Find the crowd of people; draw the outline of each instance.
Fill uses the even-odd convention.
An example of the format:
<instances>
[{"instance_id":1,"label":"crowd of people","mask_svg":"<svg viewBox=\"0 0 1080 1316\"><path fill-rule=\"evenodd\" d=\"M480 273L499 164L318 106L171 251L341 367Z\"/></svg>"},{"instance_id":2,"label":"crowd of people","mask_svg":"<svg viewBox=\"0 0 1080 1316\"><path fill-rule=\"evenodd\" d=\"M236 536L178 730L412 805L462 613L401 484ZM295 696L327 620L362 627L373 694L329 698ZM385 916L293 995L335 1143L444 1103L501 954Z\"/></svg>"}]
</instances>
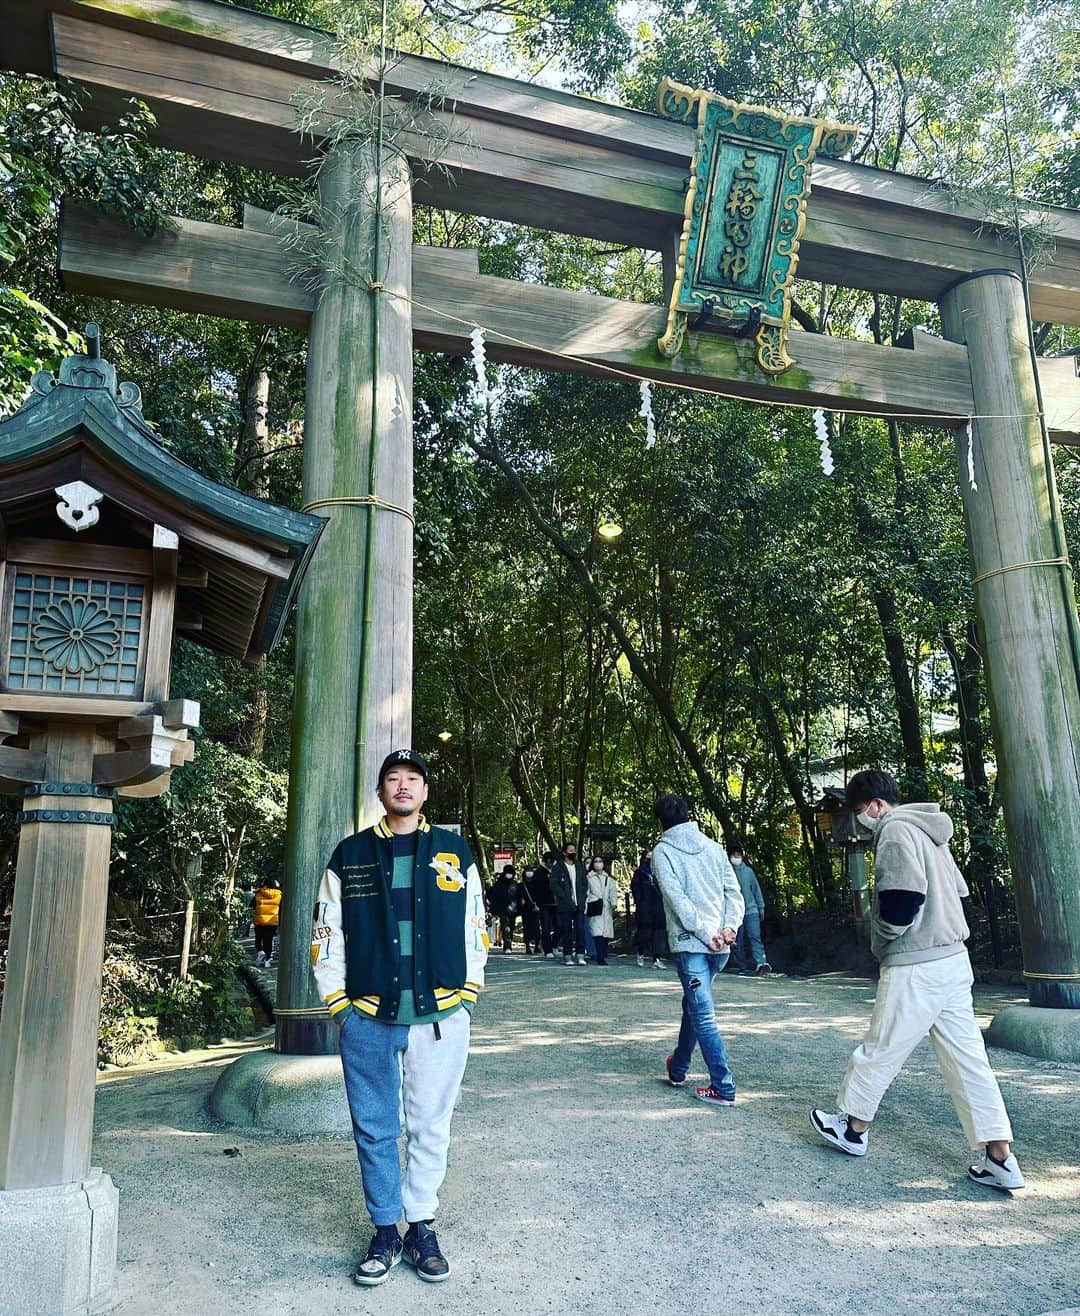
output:
<instances>
[{"instance_id":1,"label":"crowd of people","mask_svg":"<svg viewBox=\"0 0 1080 1316\"><path fill-rule=\"evenodd\" d=\"M519 918L528 951L580 968L589 954L599 967L607 964L617 898L617 883L600 857L583 864L573 843L522 874L505 868L485 896L469 846L459 834L429 824L421 811L428 794L428 765L417 752L404 748L387 756L377 780L385 814L377 824L342 839L328 861L315 904L311 962L318 991L339 1031L339 1044L364 1196L375 1233L352 1278L362 1286L380 1285L403 1259L429 1284L447 1280L451 1270L434 1228L446 1168L452 1116L468 1058L471 1017L483 987L492 916L497 918L503 953L510 953ZM814 1108L808 1114L814 1134L848 1156L864 1157L881 1098L919 1041L929 1035L967 1139L977 1154L967 1173L976 1184L1009 1191L1026 1186L1015 1155L1009 1119L974 1016L964 901L968 891L948 849L953 825L936 804L901 804L896 782L880 771L853 775L846 802L873 840L876 879L872 947L882 969L868 1032L848 1060L833 1110ZM760 885L736 846L730 855L691 819L686 799L670 794L657 799L654 812L663 834L634 873L635 947L641 967L671 955L682 988L678 1036L663 1068L672 1088L687 1084L694 1052L700 1048L709 1076L693 1093L705 1105L730 1109L737 1101L736 1077L716 1016L712 984L738 946L748 973L768 972L760 931L763 903ZM405 1133L404 1172L397 1146Z\"/></svg>"},{"instance_id":2,"label":"crowd of people","mask_svg":"<svg viewBox=\"0 0 1080 1316\"><path fill-rule=\"evenodd\" d=\"M547 851L539 864L524 864L520 878L514 863L505 864L483 895L492 928L491 941L507 955L513 952L519 927L524 954L561 962L565 967L607 966L621 892L607 859L596 854L586 863L579 859L576 842L567 842L561 855ZM653 871L653 851L643 850L632 876L629 891L633 911L625 937L631 938L638 967L666 968L670 951L663 895ZM739 846L732 846L729 857L747 910L730 953L739 972L755 975L772 972L763 945L764 896L756 875Z\"/></svg>"}]
</instances>

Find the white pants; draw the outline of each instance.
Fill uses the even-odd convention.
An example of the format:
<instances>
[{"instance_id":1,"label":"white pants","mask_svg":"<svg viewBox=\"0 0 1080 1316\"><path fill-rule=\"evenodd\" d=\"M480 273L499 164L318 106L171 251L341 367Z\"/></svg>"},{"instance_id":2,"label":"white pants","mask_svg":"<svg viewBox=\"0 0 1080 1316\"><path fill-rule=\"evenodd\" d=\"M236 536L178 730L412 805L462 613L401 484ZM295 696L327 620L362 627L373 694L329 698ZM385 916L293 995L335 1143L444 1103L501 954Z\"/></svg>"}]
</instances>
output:
<instances>
[{"instance_id":1,"label":"white pants","mask_svg":"<svg viewBox=\"0 0 1080 1316\"><path fill-rule=\"evenodd\" d=\"M971 1148L977 1149L991 1141L1012 1141L1012 1131L999 1088L988 1061L982 1036L974 1015L971 991L973 976L967 952L919 964L883 967L869 1028L861 1044L852 1052L839 1089L837 1101L840 1112L860 1120L872 1121L885 1092L919 1042L929 1034L950 1095Z\"/></svg>"},{"instance_id":2,"label":"white pants","mask_svg":"<svg viewBox=\"0 0 1080 1316\"><path fill-rule=\"evenodd\" d=\"M446 1173L452 1115L469 1054L471 1022L469 1012L462 1007L440 1025L441 1039L436 1040L432 1025L411 1026L403 1061L402 1105L406 1135L406 1162L402 1193L406 1221L433 1219L438 1211L438 1192Z\"/></svg>"}]
</instances>

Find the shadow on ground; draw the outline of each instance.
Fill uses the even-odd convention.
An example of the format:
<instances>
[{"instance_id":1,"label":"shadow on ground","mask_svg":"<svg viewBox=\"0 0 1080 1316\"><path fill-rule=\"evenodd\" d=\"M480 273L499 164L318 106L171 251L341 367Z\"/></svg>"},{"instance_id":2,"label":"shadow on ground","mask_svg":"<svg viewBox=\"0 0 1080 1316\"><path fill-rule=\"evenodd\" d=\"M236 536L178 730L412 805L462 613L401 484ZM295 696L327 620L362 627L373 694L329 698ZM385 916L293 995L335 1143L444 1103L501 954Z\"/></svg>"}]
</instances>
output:
<instances>
[{"instance_id":1,"label":"shadow on ground","mask_svg":"<svg viewBox=\"0 0 1080 1316\"><path fill-rule=\"evenodd\" d=\"M426 1288L402 1266L384 1289L364 1294L349 1283L350 1263L367 1237L350 1137L294 1139L220 1129L206 1113L206 1099L221 1066L246 1047L224 1047L163 1065L109 1074L99 1085L95 1159L121 1187L120 1279L123 1316L228 1313L320 1314L342 1307L410 1313L624 1313L681 1316L700 1307L788 1316L884 1314L1031 1316L1076 1305L1080 1288L1076 1115L1080 1068L992 1051L1031 1188L1014 1198L992 1194L965 1180L966 1148L928 1044L920 1047L884 1101L865 1162L844 1158L817 1141L806 1120L810 1104L830 1102L846 1057L867 1019L874 986L862 980L722 977L716 985L718 1009L740 1090L735 1109L709 1109L661 1080L680 1010L677 981L620 959L602 971L508 957L494 961L474 1025L473 1050L458 1112L439 1232L456 1271L448 1285ZM983 1017L1016 996L991 990L977 997Z\"/></svg>"}]
</instances>

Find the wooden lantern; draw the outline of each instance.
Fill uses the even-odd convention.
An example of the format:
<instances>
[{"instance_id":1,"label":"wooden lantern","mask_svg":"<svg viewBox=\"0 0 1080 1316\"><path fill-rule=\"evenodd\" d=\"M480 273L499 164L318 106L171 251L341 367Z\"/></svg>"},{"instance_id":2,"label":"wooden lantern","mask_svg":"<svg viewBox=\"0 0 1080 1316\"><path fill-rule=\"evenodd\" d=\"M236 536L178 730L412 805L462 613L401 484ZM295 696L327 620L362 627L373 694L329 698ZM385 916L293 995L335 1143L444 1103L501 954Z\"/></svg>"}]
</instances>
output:
<instances>
[{"instance_id":1,"label":"wooden lantern","mask_svg":"<svg viewBox=\"0 0 1080 1316\"><path fill-rule=\"evenodd\" d=\"M264 503L206 479L168 453L142 414L138 388L117 382L114 368L100 357L97 326L87 327L88 352L65 359L56 378L42 371L23 407L0 425L0 790L24 795L11 935L0 1030L0 1188L25 1191L88 1182L95 1084L97 1032L111 830L116 795L148 796L167 790L172 771L195 752L186 734L198 724L199 704L170 696L170 661L176 629L220 652L256 661L276 643L324 521ZM115 1211L115 1192L104 1175L83 1193L98 1213ZM89 1236L109 1237L96 1215ZM77 1241L55 1246L81 1256ZM96 1274L110 1259L95 1255ZM0 1192L0 1209L15 1199Z\"/></svg>"}]
</instances>

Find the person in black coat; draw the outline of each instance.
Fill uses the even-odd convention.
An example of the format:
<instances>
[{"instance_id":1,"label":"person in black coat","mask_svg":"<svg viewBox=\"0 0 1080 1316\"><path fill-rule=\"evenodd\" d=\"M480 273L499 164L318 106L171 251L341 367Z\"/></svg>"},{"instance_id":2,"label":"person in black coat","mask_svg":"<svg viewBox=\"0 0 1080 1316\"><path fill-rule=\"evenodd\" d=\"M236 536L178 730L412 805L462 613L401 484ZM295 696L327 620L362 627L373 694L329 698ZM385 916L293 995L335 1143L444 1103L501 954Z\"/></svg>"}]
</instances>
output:
<instances>
[{"instance_id":1,"label":"person in black coat","mask_svg":"<svg viewBox=\"0 0 1080 1316\"><path fill-rule=\"evenodd\" d=\"M554 960L558 936L558 919L555 896L551 880L551 871L557 859L555 852L549 851L543 855L542 863L536 869L533 884L533 888L540 911L541 945L546 960Z\"/></svg>"},{"instance_id":2,"label":"person in black coat","mask_svg":"<svg viewBox=\"0 0 1080 1316\"><path fill-rule=\"evenodd\" d=\"M517 881L513 866L507 865L493 884L488 894L488 910L499 919L501 937L504 955L511 953L514 930L517 918L522 911L523 897L521 884Z\"/></svg>"},{"instance_id":3,"label":"person in black coat","mask_svg":"<svg viewBox=\"0 0 1080 1316\"><path fill-rule=\"evenodd\" d=\"M662 957L668 949L667 942L666 919L662 895L652 872L651 861L651 851L643 851L631 881L631 894L635 909L635 941L638 967L644 967L650 960L654 969L663 967Z\"/></svg>"},{"instance_id":4,"label":"person in black coat","mask_svg":"<svg viewBox=\"0 0 1080 1316\"><path fill-rule=\"evenodd\" d=\"M587 873L584 865L577 857L576 842L566 841L563 856L555 862L549 875L556 907L560 934L563 941L564 965L585 966L584 914L587 888Z\"/></svg>"},{"instance_id":5,"label":"person in black coat","mask_svg":"<svg viewBox=\"0 0 1080 1316\"><path fill-rule=\"evenodd\" d=\"M526 954L540 953L541 948L543 923L542 916L544 899L551 901L550 885L547 870L540 866L530 865L525 868L522 886L523 907L522 908L523 932Z\"/></svg>"}]
</instances>

